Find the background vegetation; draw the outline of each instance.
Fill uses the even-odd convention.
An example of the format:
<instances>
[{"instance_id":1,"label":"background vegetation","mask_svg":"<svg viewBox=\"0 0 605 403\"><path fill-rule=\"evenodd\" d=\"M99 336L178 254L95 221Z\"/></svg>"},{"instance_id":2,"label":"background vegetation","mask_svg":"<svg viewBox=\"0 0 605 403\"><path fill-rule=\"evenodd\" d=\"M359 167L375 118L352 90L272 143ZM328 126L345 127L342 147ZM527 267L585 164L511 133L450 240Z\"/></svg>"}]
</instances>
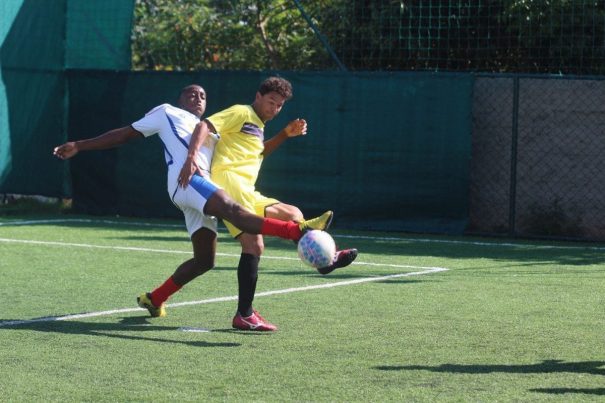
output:
<instances>
[{"instance_id":1,"label":"background vegetation","mask_svg":"<svg viewBox=\"0 0 605 403\"><path fill-rule=\"evenodd\" d=\"M137 0L135 10L135 27L133 31L133 65L135 69L168 70L233 69L331 70L339 68L339 61L347 70L440 70L506 72L538 72L572 74L605 74L605 1L533 0L435 0L428 2L393 0L370 1L366 0L241 0L237 1L197 0Z\"/></svg>"}]
</instances>

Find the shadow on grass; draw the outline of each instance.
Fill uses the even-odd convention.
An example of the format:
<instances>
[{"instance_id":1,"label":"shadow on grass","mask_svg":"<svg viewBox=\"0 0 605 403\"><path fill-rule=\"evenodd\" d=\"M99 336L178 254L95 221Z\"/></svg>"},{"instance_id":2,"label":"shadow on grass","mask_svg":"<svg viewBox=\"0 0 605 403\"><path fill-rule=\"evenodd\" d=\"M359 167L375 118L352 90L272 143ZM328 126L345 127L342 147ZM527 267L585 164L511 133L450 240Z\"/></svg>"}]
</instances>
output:
<instances>
[{"instance_id":1,"label":"shadow on grass","mask_svg":"<svg viewBox=\"0 0 605 403\"><path fill-rule=\"evenodd\" d=\"M471 374L504 373L531 374L571 373L597 375L601 375L605 376L605 361L564 362L560 360L546 360L541 363L525 365L469 365L445 364L438 366L421 366L417 365L405 366L377 366L373 369L388 371L423 370L434 372L439 372ZM562 395L567 394L605 395L605 388L537 388L528 390L532 392Z\"/></svg>"},{"instance_id":2,"label":"shadow on grass","mask_svg":"<svg viewBox=\"0 0 605 403\"><path fill-rule=\"evenodd\" d=\"M605 376L605 361L564 362L560 360L546 360L541 363L524 365L471 365L449 364L443 364L439 366L424 366L420 365L402 366L376 366L374 369L385 371L422 370L436 372L461 373L468 374L482 374L499 372L504 373L534 374L547 373L578 373Z\"/></svg>"},{"instance_id":3,"label":"shadow on grass","mask_svg":"<svg viewBox=\"0 0 605 403\"><path fill-rule=\"evenodd\" d=\"M597 395L602 396L600 395L605 395L605 388L596 388L592 389L584 388L540 388L536 389L530 389L531 392L545 393L552 394L566 394L570 393L581 394Z\"/></svg>"},{"instance_id":4,"label":"shadow on grass","mask_svg":"<svg viewBox=\"0 0 605 403\"><path fill-rule=\"evenodd\" d=\"M318 272L314 269L310 268L305 268L301 269L294 269L275 271L275 270L262 273L268 275L291 276L306 276L322 278L327 280L334 279L350 279L367 277L367 274L360 272L353 272L344 269L340 269L331 273L327 275L323 275Z\"/></svg>"},{"instance_id":5,"label":"shadow on grass","mask_svg":"<svg viewBox=\"0 0 605 403\"><path fill-rule=\"evenodd\" d=\"M239 347L241 343L221 342L193 341L141 336L137 334L147 332L170 331L178 331L181 327L152 325L145 317L126 317L117 322L107 322L99 323L68 320L64 321L52 321L32 322L8 326L0 327L0 331L13 330L29 330L41 332L82 335L113 338L129 340L138 340L174 344L181 344L196 347ZM6 321L0 320L0 324Z\"/></svg>"},{"instance_id":6,"label":"shadow on grass","mask_svg":"<svg viewBox=\"0 0 605 403\"><path fill-rule=\"evenodd\" d=\"M399 284L409 284L424 283L425 281L426 280L421 280L406 278L397 278L395 279L387 279L379 281L374 282L380 284L392 284L390 285Z\"/></svg>"}]
</instances>

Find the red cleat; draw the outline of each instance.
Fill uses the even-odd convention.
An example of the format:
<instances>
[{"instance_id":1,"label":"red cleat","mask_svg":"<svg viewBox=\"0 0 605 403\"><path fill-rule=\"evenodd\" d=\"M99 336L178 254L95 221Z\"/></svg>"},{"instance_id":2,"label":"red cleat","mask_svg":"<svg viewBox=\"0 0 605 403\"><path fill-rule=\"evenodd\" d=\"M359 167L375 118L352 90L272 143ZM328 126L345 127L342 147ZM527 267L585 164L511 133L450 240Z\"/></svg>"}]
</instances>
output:
<instances>
[{"instance_id":1,"label":"red cleat","mask_svg":"<svg viewBox=\"0 0 605 403\"><path fill-rule=\"evenodd\" d=\"M337 251L336 256L332 265L322 268L317 269L320 274L325 275L330 273L336 269L339 268L345 267L351 264L356 258L358 254L357 249L348 249Z\"/></svg>"},{"instance_id":2,"label":"red cleat","mask_svg":"<svg viewBox=\"0 0 605 403\"><path fill-rule=\"evenodd\" d=\"M242 317L238 311L234 317L232 323L232 327L238 329L242 330L261 331L276 331L277 327L267 321L255 310L254 310L252 315L248 317Z\"/></svg>"}]
</instances>

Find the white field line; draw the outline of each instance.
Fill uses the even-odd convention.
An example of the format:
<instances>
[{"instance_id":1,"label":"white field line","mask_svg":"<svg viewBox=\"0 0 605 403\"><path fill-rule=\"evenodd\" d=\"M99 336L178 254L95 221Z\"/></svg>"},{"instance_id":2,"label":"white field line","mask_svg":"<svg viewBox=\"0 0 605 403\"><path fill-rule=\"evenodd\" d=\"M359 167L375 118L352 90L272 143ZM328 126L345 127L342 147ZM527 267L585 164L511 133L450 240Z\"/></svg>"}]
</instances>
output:
<instances>
[{"instance_id":1,"label":"white field line","mask_svg":"<svg viewBox=\"0 0 605 403\"><path fill-rule=\"evenodd\" d=\"M137 247L132 247L112 246L74 243L47 241L27 240L4 238L0 238L0 242L30 244L67 247L76 247L96 249L104 249L125 251L148 252L155 253L178 254L183 254L192 255L192 251L184 251L160 249ZM392 264L383 264L364 262L354 262L353 265L378 266L383 267L406 268L420 268L417 266L412 266ZM288 260L298 261L299 259L294 257L280 256L273 256L263 255L263 259ZM217 256L230 257L235 257L239 258L241 254L216 253Z\"/></svg>"},{"instance_id":2,"label":"white field line","mask_svg":"<svg viewBox=\"0 0 605 403\"><path fill-rule=\"evenodd\" d=\"M175 254L185 254L192 255L192 251L184 251L160 249L137 247L127 247L108 245L100 245L62 242L29 240L4 238L0 238L0 242L30 244L54 246L67 247L76 247L96 249L103 249L127 251L145 252ZM355 265L374 266L381 267L404 268L412 268L410 269L425 268L420 266L394 264L376 263L356 261L351 264ZM299 261L300 258L283 256L273 256L263 255L262 259L288 260ZM230 257L235 257L239 258L241 254L216 253L217 256Z\"/></svg>"},{"instance_id":3,"label":"white field line","mask_svg":"<svg viewBox=\"0 0 605 403\"><path fill-rule=\"evenodd\" d=\"M490 242L440 239L424 238L396 237L384 237L364 235L339 235L331 234L334 238L382 241L402 241L424 243L451 244L480 246L493 247L513 247L533 249L559 249L564 250L569 249L573 250L577 249L605 251L605 246L601 246L579 245L575 246L565 245L546 245L504 242ZM44 220L19 220L0 222L0 227L5 226L35 225L42 224L73 223L107 224L111 225L130 226L156 227L163 228L178 228L185 229L184 225L173 224L151 223L122 221L91 219L48 219Z\"/></svg>"},{"instance_id":4,"label":"white field line","mask_svg":"<svg viewBox=\"0 0 605 403\"><path fill-rule=\"evenodd\" d=\"M423 275L449 270L447 268L433 267L426 267L421 271L403 273L374 277L361 278L352 280L342 281L310 286L282 289L257 293L254 297L261 297L307 291L373 282L382 281L396 278ZM123 308L119 309L111 310L69 315L44 317L27 320L19 320L0 322L0 328L5 327L23 325L34 323L43 322L64 321L103 316L107 316L122 313L126 313L142 311L146 312L146 310L141 308ZM167 307L176 307L196 305L230 301L237 301L238 296L229 296L195 301L189 301L171 304L167 304ZM407 268L413 266L403 266Z\"/></svg>"},{"instance_id":5,"label":"white field line","mask_svg":"<svg viewBox=\"0 0 605 403\"><path fill-rule=\"evenodd\" d=\"M174 228L181 228L185 229L184 225L173 224L155 223L132 222L126 221L105 220L99 219L46 219L44 220L19 220L0 222L0 226L17 226L32 225L47 224L70 223L104 224L128 226L134 226Z\"/></svg>"}]
</instances>

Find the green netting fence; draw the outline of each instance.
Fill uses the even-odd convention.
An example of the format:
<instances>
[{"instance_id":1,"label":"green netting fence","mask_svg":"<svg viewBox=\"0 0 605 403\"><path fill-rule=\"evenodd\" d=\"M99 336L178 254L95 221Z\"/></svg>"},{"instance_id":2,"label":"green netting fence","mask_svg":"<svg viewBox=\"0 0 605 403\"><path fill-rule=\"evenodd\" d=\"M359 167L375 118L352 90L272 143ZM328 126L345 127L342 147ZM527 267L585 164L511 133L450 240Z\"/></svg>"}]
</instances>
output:
<instances>
[{"instance_id":1,"label":"green netting fence","mask_svg":"<svg viewBox=\"0 0 605 403\"><path fill-rule=\"evenodd\" d=\"M69 84L66 75L66 68L130 69L130 35L134 1L124 0L85 1L81 0L5 0L0 3L0 192L57 196L65 194L68 184L65 180L65 170L54 162L51 153L52 147L64 141L67 135L66 128Z\"/></svg>"},{"instance_id":2,"label":"green netting fence","mask_svg":"<svg viewBox=\"0 0 605 403\"><path fill-rule=\"evenodd\" d=\"M524 0L494 0L368 1L352 0L346 6L340 24L334 25L319 13L316 17L343 63L351 69L432 70L574 74L605 74L605 1L571 0L532 1Z\"/></svg>"},{"instance_id":3,"label":"green netting fence","mask_svg":"<svg viewBox=\"0 0 605 403\"><path fill-rule=\"evenodd\" d=\"M397 0L282 0L260 1L253 0L227 1L183 0L176 3L169 0L138 0L136 10L133 37L134 67L138 69L168 69L193 70L213 68L228 69L332 70L345 69L350 71L411 70L574 74L605 74L605 3L601 0L557 0L541 1L519 0L441 0L419 1Z\"/></svg>"},{"instance_id":4,"label":"green netting fence","mask_svg":"<svg viewBox=\"0 0 605 403\"><path fill-rule=\"evenodd\" d=\"M291 141L265 162L259 186L263 192L301 206L309 214L333 207L342 226L377 229L557 237L605 240L605 182L602 158L605 134L604 41L605 3L601 1L411 1L290 0L219 2L204 0L6 0L0 2L0 193L35 194L73 198L75 208L88 213L157 216L178 216L165 193L161 147L157 139L142 140L116 150L86 153L65 164L51 156L52 147L66 140L89 137L132 122L158 103L173 102L177 89L193 81L202 84L209 93L208 114L234 103L250 102L259 80L276 71L293 80L296 96L267 131L269 135L288 119L301 116L309 119L309 136ZM185 14L185 18L220 15L221 29L208 24L197 30L184 30L175 14L165 14L173 5L198 12ZM189 72L130 72L131 59L137 68L197 70ZM255 23L266 20L266 38L273 46L265 46ZM160 47L152 32L167 35L170 48ZM557 75L496 74L492 72L553 73ZM141 15L141 7L155 11L147 21ZM196 31L212 34L197 38Z\"/></svg>"},{"instance_id":5,"label":"green netting fence","mask_svg":"<svg viewBox=\"0 0 605 403\"><path fill-rule=\"evenodd\" d=\"M258 187L263 193L301 207L306 214L316 214L330 208L336 212L340 225L369 229L461 232L467 224L469 179L472 76L461 74L436 75L429 73L360 73L353 75L334 73L277 72L292 81L296 94L275 121L268 123L266 136L273 135L290 120L300 117L307 119L310 129L306 136L290 140L264 162ZM208 94L208 115L236 103L252 103L259 82L269 73L265 72L226 72L214 71L191 73L78 71L69 72L69 132L72 139L83 138L133 122L154 106L166 102L174 102L179 89L193 82L203 84ZM166 194L165 175L162 147L157 138L137 141L115 150L81 154L72 160L71 169L74 203L77 210L93 213L152 216L179 215ZM360 102L360 99L375 100L380 102Z\"/></svg>"}]
</instances>

